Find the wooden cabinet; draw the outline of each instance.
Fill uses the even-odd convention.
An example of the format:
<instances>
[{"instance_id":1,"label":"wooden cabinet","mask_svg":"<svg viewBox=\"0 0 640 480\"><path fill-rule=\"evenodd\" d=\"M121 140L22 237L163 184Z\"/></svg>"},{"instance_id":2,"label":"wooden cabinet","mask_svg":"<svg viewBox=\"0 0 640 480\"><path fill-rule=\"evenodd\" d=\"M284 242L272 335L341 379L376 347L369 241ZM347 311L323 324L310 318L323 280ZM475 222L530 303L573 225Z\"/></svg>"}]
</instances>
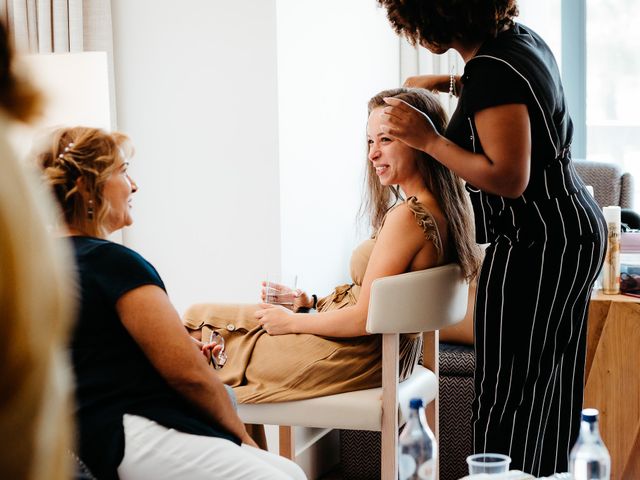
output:
<instances>
[{"instance_id":1,"label":"wooden cabinet","mask_svg":"<svg viewBox=\"0 0 640 480\"><path fill-rule=\"evenodd\" d=\"M596 408L600 411L600 427L602 438L610 452L612 468L611 479L634 480L640 479L640 299L621 295L605 295L600 292L595 292L590 303L586 366L586 382L584 406Z\"/></svg>"}]
</instances>

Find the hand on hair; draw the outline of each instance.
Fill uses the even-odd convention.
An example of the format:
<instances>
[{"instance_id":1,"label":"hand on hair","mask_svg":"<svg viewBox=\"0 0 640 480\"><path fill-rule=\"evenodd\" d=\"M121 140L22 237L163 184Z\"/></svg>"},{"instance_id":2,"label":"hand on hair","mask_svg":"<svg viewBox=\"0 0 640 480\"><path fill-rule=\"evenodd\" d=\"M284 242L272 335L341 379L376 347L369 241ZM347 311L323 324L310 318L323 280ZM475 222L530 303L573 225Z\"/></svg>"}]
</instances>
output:
<instances>
[{"instance_id":1,"label":"hand on hair","mask_svg":"<svg viewBox=\"0 0 640 480\"><path fill-rule=\"evenodd\" d=\"M439 136L430 118L424 113L410 105L404 101L396 98L387 97L383 99L388 106L384 108L382 117L381 130L385 133L401 141L410 147L419 150L429 153L430 146Z\"/></svg>"}]
</instances>

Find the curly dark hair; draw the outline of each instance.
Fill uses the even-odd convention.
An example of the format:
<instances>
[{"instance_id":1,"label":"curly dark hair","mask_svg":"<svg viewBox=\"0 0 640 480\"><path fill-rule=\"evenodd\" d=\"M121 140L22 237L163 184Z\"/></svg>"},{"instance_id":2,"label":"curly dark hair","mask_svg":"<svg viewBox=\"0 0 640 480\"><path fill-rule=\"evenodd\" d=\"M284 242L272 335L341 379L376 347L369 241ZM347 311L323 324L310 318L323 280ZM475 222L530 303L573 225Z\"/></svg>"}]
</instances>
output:
<instances>
[{"instance_id":1,"label":"curly dark hair","mask_svg":"<svg viewBox=\"0 0 640 480\"><path fill-rule=\"evenodd\" d=\"M455 40L459 39L476 41L496 36L504 27L512 24L514 19L518 14L517 0L378 0L379 5L386 9L388 18L394 29L399 35L403 35L412 45L419 44L424 46L447 47Z\"/></svg>"}]
</instances>

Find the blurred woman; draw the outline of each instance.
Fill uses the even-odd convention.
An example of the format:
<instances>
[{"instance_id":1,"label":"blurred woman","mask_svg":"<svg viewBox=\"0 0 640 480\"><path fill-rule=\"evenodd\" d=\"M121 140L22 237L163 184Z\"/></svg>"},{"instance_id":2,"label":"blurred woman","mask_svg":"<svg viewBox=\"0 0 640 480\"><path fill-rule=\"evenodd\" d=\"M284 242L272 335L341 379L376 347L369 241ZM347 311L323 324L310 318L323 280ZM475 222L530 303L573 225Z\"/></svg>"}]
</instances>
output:
<instances>
[{"instance_id":1,"label":"blurred woman","mask_svg":"<svg viewBox=\"0 0 640 480\"><path fill-rule=\"evenodd\" d=\"M38 479L67 480L71 474L71 457L68 452L71 442L71 419L69 401L71 385L67 358L63 350L73 312L73 283L68 252L64 245L57 245L44 228L54 216L48 211L49 199L38 187L37 182L20 165L8 141L12 120L28 122L40 112L40 96L26 80L14 73L13 54L4 25L0 21L0 172L0 341L0 437L4 443L0 453L0 479Z\"/></svg>"},{"instance_id":2,"label":"blurred woman","mask_svg":"<svg viewBox=\"0 0 640 480\"><path fill-rule=\"evenodd\" d=\"M93 128L78 127L57 130L52 136L49 147L38 159L45 179L52 189L62 211L61 234L70 238L75 254L80 286L80 313L71 346L72 360L77 382L76 394L80 457L99 479L246 479L277 479L304 478L302 471L292 462L255 448L233 408L226 390L204 358L221 348L195 343L186 333L167 295L162 280L152 265L134 251L105 239L108 235L132 223L131 202L137 186L126 170L132 151L128 137L119 133L109 133Z\"/></svg>"}]
</instances>

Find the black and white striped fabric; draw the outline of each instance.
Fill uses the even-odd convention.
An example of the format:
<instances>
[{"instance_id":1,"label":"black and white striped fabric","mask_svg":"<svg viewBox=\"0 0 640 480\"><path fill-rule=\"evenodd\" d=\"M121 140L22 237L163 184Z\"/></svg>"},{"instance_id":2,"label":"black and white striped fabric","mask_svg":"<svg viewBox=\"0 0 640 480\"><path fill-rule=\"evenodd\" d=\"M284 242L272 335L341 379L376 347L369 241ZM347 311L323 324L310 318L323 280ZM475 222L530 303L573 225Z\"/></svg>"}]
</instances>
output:
<instances>
[{"instance_id":1,"label":"black and white striped fabric","mask_svg":"<svg viewBox=\"0 0 640 480\"><path fill-rule=\"evenodd\" d=\"M576 437L583 395L587 308L592 285L601 267L606 241L605 226L601 211L577 175L570 158L572 127L566 107L558 70L552 54L540 37L517 23L513 28L486 42L466 65L459 104L446 135L467 150L482 153L482 138L478 138L474 120L475 112L489 107L514 103L527 104L530 119L532 148L529 183L523 195L515 200L493 195L467 184L473 205L478 243L490 243L478 282L475 312L475 337L476 365L474 380L476 396L473 407L474 451L508 454L512 459L511 467L539 476L567 470L568 453Z\"/></svg>"}]
</instances>

